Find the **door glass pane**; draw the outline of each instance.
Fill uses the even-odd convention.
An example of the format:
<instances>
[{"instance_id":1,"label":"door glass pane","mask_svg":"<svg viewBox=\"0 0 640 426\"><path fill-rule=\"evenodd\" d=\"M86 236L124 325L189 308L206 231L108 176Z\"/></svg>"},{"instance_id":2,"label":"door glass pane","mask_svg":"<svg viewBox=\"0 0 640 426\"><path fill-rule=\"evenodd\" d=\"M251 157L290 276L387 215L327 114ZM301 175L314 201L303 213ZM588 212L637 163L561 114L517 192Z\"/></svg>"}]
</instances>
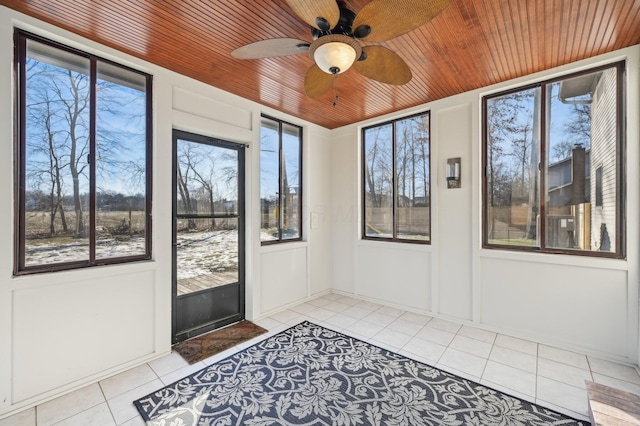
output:
<instances>
[{"instance_id":1,"label":"door glass pane","mask_svg":"<svg viewBox=\"0 0 640 426\"><path fill-rule=\"evenodd\" d=\"M273 120L262 118L262 123L260 132L260 170L261 230L260 237L261 241L271 241L279 239L279 140L279 123Z\"/></svg>"},{"instance_id":2,"label":"door glass pane","mask_svg":"<svg viewBox=\"0 0 640 426\"><path fill-rule=\"evenodd\" d=\"M546 173L547 186L546 191L547 216L546 221L546 246L553 248L614 252L615 248L617 171L617 74L615 67L608 70L587 74L547 85L547 125L548 155Z\"/></svg>"},{"instance_id":3,"label":"door glass pane","mask_svg":"<svg viewBox=\"0 0 640 426\"><path fill-rule=\"evenodd\" d=\"M538 169L540 161L539 108L540 90L536 88L512 93L489 99L486 106L487 145L486 149L487 197L487 213L486 224L488 232L488 242L492 244L525 246L539 246L538 230L539 212L539 174Z\"/></svg>"},{"instance_id":4,"label":"door glass pane","mask_svg":"<svg viewBox=\"0 0 640 426\"><path fill-rule=\"evenodd\" d=\"M29 39L27 45L26 75L25 196L25 266L29 266L74 261L89 261L89 186L88 182L89 166L88 162L89 138L89 60Z\"/></svg>"},{"instance_id":5,"label":"door glass pane","mask_svg":"<svg viewBox=\"0 0 640 426\"><path fill-rule=\"evenodd\" d=\"M392 124L382 126L367 129L364 135L365 175L365 235L371 237L378 237L393 238L393 161Z\"/></svg>"},{"instance_id":6,"label":"door glass pane","mask_svg":"<svg viewBox=\"0 0 640 426\"><path fill-rule=\"evenodd\" d=\"M212 219L177 219L177 273L178 295L238 282L238 218L225 218L221 219Z\"/></svg>"},{"instance_id":7,"label":"door glass pane","mask_svg":"<svg viewBox=\"0 0 640 426\"><path fill-rule=\"evenodd\" d=\"M96 170L96 257L101 258L140 255L145 255L146 215L146 97L144 76L112 65L99 62L97 68L97 93L96 148L97 153Z\"/></svg>"},{"instance_id":8,"label":"door glass pane","mask_svg":"<svg viewBox=\"0 0 640 426\"><path fill-rule=\"evenodd\" d=\"M300 172L301 168L300 143L300 128L283 123L282 142L283 159L281 180L283 193L282 200L283 207L282 226L282 240L300 238L300 228L301 222L300 213Z\"/></svg>"},{"instance_id":9,"label":"door glass pane","mask_svg":"<svg viewBox=\"0 0 640 426\"><path fill-rule=\"evenodd\" d=\"M238 258L239 254L238 235L239 190L238 183L238 158L239 154L237 150L179 139L177 143L176 200L177 213L176 222L177 264L177 279L178 295L238 282ZM195 218L187 215L197 215L201 217Z\"/></svg>"},{"instance_id":10,"label":"door glass pane","mask_svg":"<svg viewBox=\"0 0 640 426\"><path fill-rule=\"evenodd\" d=\"M396 197L397 208L396 212L397 218L397 237L403 239L429 241L430 237L429 220L429 196L428 192L429 184L429 116L425 114L396 122L396 180L397 184Z\"/></svg>"}]
</instances>

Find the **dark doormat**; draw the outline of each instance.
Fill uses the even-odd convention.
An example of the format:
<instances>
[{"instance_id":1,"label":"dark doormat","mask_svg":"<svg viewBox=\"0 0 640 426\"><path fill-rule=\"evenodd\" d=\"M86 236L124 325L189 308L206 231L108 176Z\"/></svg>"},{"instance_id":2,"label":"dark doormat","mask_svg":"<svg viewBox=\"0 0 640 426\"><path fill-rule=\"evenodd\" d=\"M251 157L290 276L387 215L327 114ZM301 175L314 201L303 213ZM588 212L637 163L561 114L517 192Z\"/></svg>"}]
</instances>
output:
<instances>
[{"instance_id":1,"label":"dark doormat","mask_svg":"<svg viewBox=\"0 0 640 426\"><path fill-rule=\"evenodd\" d=\"M248 321L244 320L223 328L190 339L177 344L172 348L181 355L189 364L193 364L248 340L267 332L267 330Z\"/></svg>"}]
</instances>

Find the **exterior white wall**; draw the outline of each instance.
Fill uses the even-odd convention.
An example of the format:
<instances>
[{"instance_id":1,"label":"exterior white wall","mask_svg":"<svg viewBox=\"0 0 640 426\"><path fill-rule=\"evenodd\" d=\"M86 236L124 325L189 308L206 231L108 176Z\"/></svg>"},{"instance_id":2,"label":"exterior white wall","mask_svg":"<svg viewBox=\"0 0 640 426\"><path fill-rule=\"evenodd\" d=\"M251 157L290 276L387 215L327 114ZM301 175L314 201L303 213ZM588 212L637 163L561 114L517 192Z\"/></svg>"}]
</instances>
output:
<instances>
[{"instance_id":1,"label":"exterior white wall","mask_svg":"<svg viewBox=\"0 0 640 426\"><path fill-rule=\"evenodd\" d=\"M0 206L0 356L0 418L68 392L168 353L171 339L171 181L172 127L249 145L246 151L246 265L246 317L253 320L265 315L265 309L278 310L290 303L329 291L331 284L331 235L329 166L331 158L328 130L267 108L116 51L0 6L0 142L3 154L0 158L0 193L5 201ZM153 75L153 261L46 274L13 277L14 112L15 92L13 57L13 36L15 26ZM250 214L259 207L259 133L261 112L303 126L304 207L303 242L261 248L259 241L259 214ZM309 219L311 211L317 216L317 226L311 229Z\"/></svg>"},{"instance_id":2,"label":"exterior white wall","mask_svg":"<svg viewBox=\"0 0 640 426\"><path fill-rule=\"evenodd\" d=\"M335 130L332 134L332 215L335 219L333 231L333 286L335 290L441 317L460 321L488 329L630 364L638 364L638 294L640 199L637 183L639 179L640 87L640 45L479 90L469 92ZM626 134L626 260L598 259L575 256L510 252L481 249L482 137L481 100L484 95L615 61L627 59L626 90L627 113ZM432 245L421 249L403 247L399 244L364 240L360 238L361 131L363 127L416 113L431 110ZM446 189L445 160L452 157L462 157L461 189Z\"/></svg>"}]
</instances>

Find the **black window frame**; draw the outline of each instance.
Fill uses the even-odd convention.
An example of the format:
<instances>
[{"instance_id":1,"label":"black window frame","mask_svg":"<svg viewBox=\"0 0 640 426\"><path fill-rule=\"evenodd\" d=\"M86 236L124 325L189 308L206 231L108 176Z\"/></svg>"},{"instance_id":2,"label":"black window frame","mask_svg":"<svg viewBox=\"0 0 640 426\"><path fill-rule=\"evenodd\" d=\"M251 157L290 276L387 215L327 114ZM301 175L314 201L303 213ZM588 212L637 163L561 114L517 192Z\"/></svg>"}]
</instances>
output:
<instances>
[{"instance_id":1,"label":"black window frame","mask_svg":"<svg viewBox=\"0 0 640 426\"><path fill-rule=\"evenodd\" d=\"M362 206L361 211L361 239L370 241L392 242L425 245L431 245L432 240L431 187L432 189L431 169L432 165L431 156L432 151L431 147L431 109L417 113L365 127L361 128L361 202ZM428 156L429 172L429 177L427 202L429 211L428 230L428 240L423 240L403 238L398 237L397 209L398 207L396 155L396 123L420 116L428 116L428 140L429 152ZM365 170L367 166L366 139L366 131L375 128L388 126L389 124L392 128L392 181L393 196L392 217L392 237L380 237L368 236L366 232L367 227L366 218L366 181Z\"/></svg>"},{"instance_id":2,"label":"black window frame","mask_svg":"<svg viewBox=\"0 0 640 426\"><path fill-rule=\"evenodd\" d=\"M303 206L304 182L303 178L304 174L303 165L303 127L266 114L261 114L261 120L266 119L278 123L278 169L279 173L278 178L278 203L279 211L283 211L283 178L282 174L284 161L283 142L283 126L285 125L297 128L299 132L299 176L298 204L299 230L299 236L295 238L283 238L283 222L282 224L283 214L278 217L278 239L260 241L262 246L303 241ZM262 172L262 168L260 168L260 173Z\"/></svg>"},{"instance_id":3,"label":"black window frame","mask_svg":"<svg viewBox=\"0 0 640 426\"><path fill-rule=\"evenodd\" d=\"M626 61L622 60L571 73L564 74L553 78L484 96L482 100L482 241L482 249L579 256L588 257L622 259L626 258L626 185L626 136L625 132L627 119L625 89ZM564 249L546 246L546 196L545 198L547 159L546 151L548 144L546 130L547 86L558 82L585 75L607 70L616 68L616 175L616 224L615 228L616 236L616 243L615 250L611 252L592 250ZM491 99L527 90L540 88L540 162L538 167L540 174L538 201L540 206L540 216L538 233L540 245L536 247L489 243L488 222L489 212L488 193L488 155L487 102ZM596 207L596 200L592 200L593 206Z\"/></svg>"},{"instance_id":4,"label":"black window frame","mask_svg":"<svg viewBox=\"0 0 640 426\"><path fill-rule=\"evenodd\" d=\"M152 171L153 160L152 156L153 78L150 74L131 68L15 27L14 34L14 75L16 83L15 109L14 176L14 276L81 269L92 267L152 260ZM26 190L26 83L27 44L28 39L87 59L90 64L90 96L89 153L90 159L96 158L96 123L97 109L96 91L98 62L138 74L145 79L145 244L145 254L96 259L96 161L90 161L89 182L89 255L87 260L64 262L26 266L25 210Z\"/></svg>"}]
</instances>

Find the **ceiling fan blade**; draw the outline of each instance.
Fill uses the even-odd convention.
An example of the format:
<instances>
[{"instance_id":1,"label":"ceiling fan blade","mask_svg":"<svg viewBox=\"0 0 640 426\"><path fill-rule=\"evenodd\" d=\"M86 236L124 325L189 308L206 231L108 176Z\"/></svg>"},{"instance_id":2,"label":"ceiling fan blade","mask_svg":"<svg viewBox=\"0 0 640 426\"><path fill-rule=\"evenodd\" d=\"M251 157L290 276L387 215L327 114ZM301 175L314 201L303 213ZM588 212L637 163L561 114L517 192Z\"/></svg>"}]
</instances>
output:
<instances>
[{"instance_id":1,"label":"ceiling fan blade","mask_svg":"<svg viewBox=\"0 0 640 426\"><path fill-rule=\"evenodd\" d=\"M353 64L352 68L362 75L369 78L383 83L395 85L402 85L408 83L412 78L412 74L410 68L402 58L394 52L386 47L373 45L362 48L363 53L366 53L366 59L362 61L357 61Z\"/></svg>"},{"instance_id":2,"label":"ceiling fan blade","mask_svg":"<svg viewBox=\"0 0 640 426\"><path fill-rule=\"evenodd\" d=\"M406 33L426 23L440 13L450 4L452 0L373 0L364 6L357 15L352 26L355 35L369 42L379 42L386 41ZM370 27L370 33L363 37L359 34L365 34L367 30L358 31L359 27Z\"/></svg>"},{"instance_id":3,"label":"ceiling fan blade","mask_svg":"<svg viewBox=\"0 0 640 426\"><path fill-rule=\"evenodd\" d=\"M330 30L336 26L340 17L340 10L335 0L286 0L287 3L301 19L311 26L324 31Z\"/></svg>"},{"instance_id":4,"label":"ceiling fan blade","mask_svg":"<svg viewBox=\"0 0 640 426\"><path fill-rule=\"evenodd\" d=\"M254 42L241 47L232 51L231 56L237 59L255 59L273 57L294 55L300 53L308 51L310 43L306 41L290 38L275 38Z\"/></svg>"},{"instance_id":5,"label":"ceiling fan blade","mask_svg":"<svg viewBox=\"0 0 640 426\"><path fill-rule=\"evenodd\" d=\"M327 92L332 86L336 77L323 71L315 64L310 67L305 76L304 85L306 94L311 98L316 98Z\"/></svg>"}]
</instances>

